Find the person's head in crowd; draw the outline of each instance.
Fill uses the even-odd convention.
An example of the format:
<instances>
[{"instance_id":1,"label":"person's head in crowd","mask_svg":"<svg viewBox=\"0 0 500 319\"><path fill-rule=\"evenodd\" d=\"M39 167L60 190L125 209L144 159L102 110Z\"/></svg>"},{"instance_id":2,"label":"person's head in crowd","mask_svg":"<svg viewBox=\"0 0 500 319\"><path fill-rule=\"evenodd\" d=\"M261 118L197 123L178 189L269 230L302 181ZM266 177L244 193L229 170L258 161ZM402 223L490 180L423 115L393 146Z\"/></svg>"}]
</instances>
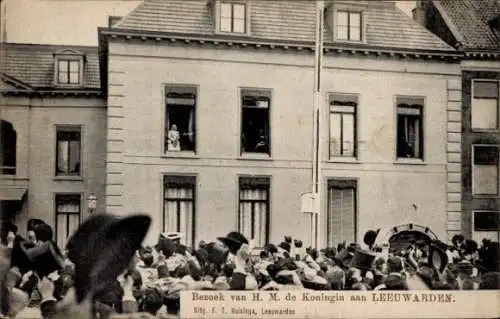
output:
<instances>
[{"instance_id":1,"label":"person's head in crowd","mask_svg":"<svg viewBox=\"0 0 500 319\"><path fill-rule=\"evenodd\" d=\"M45 223L43 220L39 219L29 219L26 226L28 235L28 240L33 242L37 240L36 237L35 231L34 231L36 226L38 225L45 224Z\"/></svg>"},{"instance_id":2,"label":"person's head in crowd","mask_svg":"<svg viewBox=\"0 0 500 319\"><path fill-rule=\"evenodd\" d=\"M312 248L309 252L310 257L311 256L313 260L316 260L318 257L318 252L317 250L313 248L313 250Z\"/></svg>"},{"instance_id":3,"label":"person's head in crowd","mask_svg":"<svg viewBox=\"0 0 500 319\"><path fill-rule=\"evenodd\" d=\"M408 290L408 288L407 284L405 280L402 276L397 273L391 273L385 278L384 282L385 286L385 290Z\"/></svg>"},{"instance_id":4,"label":"person's head in crowd","mask_svg":"<svg viewBox=\"0 0 500 319\"><path fill-rule=\"evenodd\" d=\"M452 238L452 245L459 249L463 243L465 239L465 237L461 234L455 234Z\"/></svg>"},{"instance_id":5,"label":"person's head in crowd","mask_svg":"<svg viewBox=\"0 0 500 319\"><path fill-rule=\"evenodd\" d=\"M163 293L155 288L146 288L140 292L140 296L138 299L138 308L139 312L146 312L152 315L156 316L158 311L163 305Z\"/></svg>"},{"instance_id":6,"label":"person's head in crowd","mask_svg":"<svg viewBox=\"0 0 500 319\"><path fill-rule=\"evenodd\" d=\"M43 242L52 241L53 239L53 232L52 228L47 224L43 223L35 226L33 232L34 230L36 241L39 242Z\"/></svg>"},{"instance_id":7,"label":"person's head in crowd","mask_svg":"<svg viewBox=\"0 0 500 319\"><path fill-rule=\"evenodd\" d=\"M391 256L387 261L387 271L389 274L394 273L401 273L404 269L403 259L401 257L397 256Z\"/></svg>"}]
</instances>

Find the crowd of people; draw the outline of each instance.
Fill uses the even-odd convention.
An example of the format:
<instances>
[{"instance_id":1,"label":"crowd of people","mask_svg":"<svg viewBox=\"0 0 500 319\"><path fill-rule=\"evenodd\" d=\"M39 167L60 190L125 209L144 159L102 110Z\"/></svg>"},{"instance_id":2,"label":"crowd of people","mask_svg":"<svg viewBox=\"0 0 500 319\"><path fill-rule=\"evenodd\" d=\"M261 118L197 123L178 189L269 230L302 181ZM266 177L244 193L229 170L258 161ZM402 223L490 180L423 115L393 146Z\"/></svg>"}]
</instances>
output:
<instances>
[{"instance_id":1,"label":"crowd of people","mask_svg":"<svg viewBox=\"0 0 500 319\"><path fill-rule=\"evenodd\" d=\"M410 240L403 249L375 244L379 231L370 230L365 233L363 244L345 243L319 250L305 247L301 240L287 236L277 245L269 244L259 249L252 247L252 241L239 232L232 232L211 242L199 242L196 248L181 245L182 233L164 233L159 235L158 243L154 247L141 245L149 228L150 218L144 214L120 218L108 214L93 216L83 223L64 247L58 247L54 241L52 228L42 220L32 219L27 224L28 238L19 237L15 224L2 225L2 252L0 256L1 300L0 317L14 318L26 308L38 307L43 318L106 318L115 313L145 313L151 316L176 316L180 309L180 291L189 290L447 290L500 289L499 243L484 239L480 244L461 235L454 236L450 245L438 240Z\"/></svg>"}]
</instances>

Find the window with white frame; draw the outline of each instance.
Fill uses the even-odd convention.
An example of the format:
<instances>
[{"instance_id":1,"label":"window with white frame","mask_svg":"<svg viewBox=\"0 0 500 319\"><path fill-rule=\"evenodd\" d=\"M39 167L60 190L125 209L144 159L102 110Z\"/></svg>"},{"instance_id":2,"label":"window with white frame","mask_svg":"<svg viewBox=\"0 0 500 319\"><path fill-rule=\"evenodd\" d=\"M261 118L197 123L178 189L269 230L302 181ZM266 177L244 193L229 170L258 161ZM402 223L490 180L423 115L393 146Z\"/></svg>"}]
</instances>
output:
<instances>
[{"instance_id":1,"label":"window with white frame","mask_svg":"<svg viewBox=\"0 0 500 319\"><path fill-rule=\"evenodd\" d=\"M70 126L66 127L62 126L57 128L56 137L57 137L56 144L56 176L67 175L81 176L81 127L77 126Z\"/></svg>"},{"instance_id":2,"label":"window with white frame","mask_svg":"<svg viewBox=\"0 0 500 319\"><path fill-rule=\"evenodd\" d=\"M488 239L492 241L499 242L500 240L500 212L496 211L473 211L473 232L472 236L475 241L479 243L484 239Z\"/></svg>"},{"instance_id":3,"label":"window with white frame","mask_svg":"<svg viewBox=\"0 0 500 319\"><path fill-rule=\"evenodd\" d=\"M56 239L58 247L62 248L65 247L67 242L69 238L78 228L80 224L81 204L81 194L56 194L55 198L56 216Z\"/></svg>"},{"instance_id":4,"label":"window with white frame","mask_svg":"<svg viewBox=\"0 0 500 319\"><path fill-rule=\"evenodd\" d=\"M193 86L184 86L166 85L166 110L165 133L165 151L171 152L182 151L195 151L196 127L195 117L196 113L197 88Z\"/></svg>"},{"instance_id":5,"label":"window with white frame","mask_svg":"<svg viewBox=\"0 0 500 319\"><path fill-rule=\"evenodd\" d=\"M224 32L239 33L246 33L247 15L246 11L248 6L244 3L232 2L228 1L224 1L220 3L220 31Z\"/></svg>"},{"instance_id":6,"label":"window with white frame","mask_svg":"<svg viewBox=\"0 0 500 319\"><path fill-rule=\"evenodd\" d=\"M356 135L356 118L358 101L357 96L336 94L330 96L330 157L356 157L357 146Z\"/></svg>"},{"instance_id":7,"label":"window with white frame","mask_svg":"<svg viewBox=\"0 0 500 319\"><path fill-rule=\"evenodd\" d=\"M397 107L397 139L396 144L397 154L397 158L406 158L423 159L424 149L423 113L424 100L421 98L415 98L397 97L396 101Z\"/></svg>"},{"instance_id":8,"label":"window with white frame","mask_svg":"<svg viewBox=\"0 0 500 319\"><path fill-rule=\"evenodd\" d=\"M239 203L238 230L246 237L254 240L257 247L264 247L269 241L270 195L270 179L267 177L239 177Z\"/></svg>"},{"instance_id":9,"label":"window with white frame","mask_svg":"<svg viewBox=\"0 0 500 319\"><path fill-rule=\"evenodd\" d=\"M194 245L195 235L195 200L196 178L195 176L188 176L168 175L164 177L164 201L163 224L163 232L182 232L181 243L187 246L191 247Z\"/></svg>"},{"instance_id":10,"label":"window with white frame","mask_svg":"<svg viewBox=\"0 0 500 319\"><path fill-rule=\"evenodd\" d=\"M348 243L356 241L356 198L357 182L354 180L328 180L328 195L327 228L327 239L329 247L334 247L338 244L344 241Z\"/></svg>"},{"instance_id":11,"label":"window with white frame","mask_svg":"<svg viewBox=\"0 0 500 319\"><path fill-rule=\"evenodd\" d=\"M336 13L335 25L336 35L336 40L355 41L362 41L362 12L343 10L338 10Z\"/></svg>"},{"instance_id":12,"label":"window with white frame","mask_svg":"<svg viewBox=\"0 0 500 319\"><path fill-rule=\"evenodd\" d=\"M69 59L59 58L57 62L57 83L65 85L65 84L69 84L73 85L80 84L82 67L80 59Z\"/></svg>"},{"instance_id":13,"label":"window with white frame","mask_svg":"<svg viewBox=\"0 0 500 319\"><path fill-rule=\"evenodd\" d=\"M499 145L473 145L472 185L472 191L474 195L499 195Z\"/></svg>"},{"instance_id":14,"label":"window with white frame","mask_svg":"<svg viewBox=\"0 0 500 319\"><path fill-rule=\"evenodd\" d=\"M499 86L499 81L487 80L473 80L472 83L471 116L471 125L472 129L489 130L497 130L499 127L499 101L500 97Z\"/></svg>"},{"instance_id":15,"label":"window with white frame","mask_svg":"<svg viewBox=\"0 0 500 319\"><path fill-rule=\"evenodd\" d=\"M270 139L270 118L271 96L269 91L243 90L241 92L242 102L241 125L241 153L262 153L270 155L271 150Z\"/></svg>"}]
</instances>

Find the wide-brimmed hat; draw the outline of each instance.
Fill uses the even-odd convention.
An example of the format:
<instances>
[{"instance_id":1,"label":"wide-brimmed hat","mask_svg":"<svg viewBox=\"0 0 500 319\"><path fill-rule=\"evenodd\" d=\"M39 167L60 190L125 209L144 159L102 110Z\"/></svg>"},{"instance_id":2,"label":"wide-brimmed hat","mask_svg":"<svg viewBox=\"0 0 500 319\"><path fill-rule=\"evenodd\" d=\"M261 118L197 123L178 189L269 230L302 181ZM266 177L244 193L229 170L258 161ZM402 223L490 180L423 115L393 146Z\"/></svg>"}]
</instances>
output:
<instances>
[{"instance_id":1,"label":"wide-brimmed hat","mask_svg":"<svg viewBox=\"0 0 500 319\"><path fill-rule=\"evenodd\" d=\"M229 250L232 254L236 254L237 252L243 244L249 244L249 242L246 237L242 234L238 232L233 231L233 232L228 233L228 235L224 237L218 237L217 239L222 242L227 246Z\"/></svg>"},{"instance_id":2,"label":"wide-brimmed hat","mask_svg":"<svg viewBox=\"0 0 500 319\"><path fill-rule=\"evenodd\" d=\"M428 263L441 273L443 272L449 261L448 256L446 252L448 245L440 241L436 240L431 242L429 246L429 250Z\"/></svg>"},{"instance_id":3,"label":"wide-brimmed hat","mask_svg":"<svg viewBox=\"0 0 500 319\"><path fill-rule=\"evenodd\" d=\"M91 290L98 290L107 286L121 274L129 265L136 252L141 246L151 223L151 218L144 214L136 214L124 217L107 214L96 214L87 219L70 238L67 245L68 257L75 265L75 288L77 301L81 302Z\"/></svg>"}]
</instances>

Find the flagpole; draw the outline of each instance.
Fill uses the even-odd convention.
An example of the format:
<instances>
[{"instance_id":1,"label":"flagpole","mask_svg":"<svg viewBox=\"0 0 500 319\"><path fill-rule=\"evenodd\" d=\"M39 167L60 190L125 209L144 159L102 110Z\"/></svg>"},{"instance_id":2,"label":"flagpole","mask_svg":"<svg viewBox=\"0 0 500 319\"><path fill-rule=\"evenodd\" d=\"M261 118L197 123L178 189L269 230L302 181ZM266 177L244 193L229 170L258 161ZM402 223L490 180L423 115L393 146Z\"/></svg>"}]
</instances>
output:
<instances>
[{"instance_id":1,"label":"flagpole","mask_svg":"<svg viewBox=\"0 0 500 319\"><path fill-rule=\"evenodd\" d=\"M313 141L313 177L312 190L314 194L315 202L314 206L315 210L312 221L312 227L314 236L314 247L318 250L320 242L320 223L321 209L322 187L322 152L323 146L322 131L321 100L321 78L323 51L323 15L324 1L317 1L316 14L316 36L315 40L314 89L313 97L314 109L313 132L314 136Z\"/></svg>"}]
</instances>

